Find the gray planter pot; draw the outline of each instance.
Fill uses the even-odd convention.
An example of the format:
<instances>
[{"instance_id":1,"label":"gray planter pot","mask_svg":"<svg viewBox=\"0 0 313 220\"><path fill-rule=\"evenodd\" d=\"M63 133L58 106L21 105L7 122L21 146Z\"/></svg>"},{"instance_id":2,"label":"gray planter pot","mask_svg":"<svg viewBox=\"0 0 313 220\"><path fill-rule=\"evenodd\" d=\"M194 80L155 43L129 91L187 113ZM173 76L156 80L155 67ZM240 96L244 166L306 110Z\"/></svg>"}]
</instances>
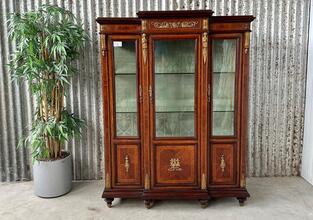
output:
<instances>
[{"instance_id":1,"label":"gray planter pot","mask_svg":"<svg viewBox=\"0 0 313 220\"><path fill-rule=\"evenodd\" d=\"M72 186L72 157L69 152L69 155L63 159L52 161L36 161L33 166L34 188L35 194L40 197L48 198L61 196L67 193L71 190Z\"/></svg>"}]
</instances>

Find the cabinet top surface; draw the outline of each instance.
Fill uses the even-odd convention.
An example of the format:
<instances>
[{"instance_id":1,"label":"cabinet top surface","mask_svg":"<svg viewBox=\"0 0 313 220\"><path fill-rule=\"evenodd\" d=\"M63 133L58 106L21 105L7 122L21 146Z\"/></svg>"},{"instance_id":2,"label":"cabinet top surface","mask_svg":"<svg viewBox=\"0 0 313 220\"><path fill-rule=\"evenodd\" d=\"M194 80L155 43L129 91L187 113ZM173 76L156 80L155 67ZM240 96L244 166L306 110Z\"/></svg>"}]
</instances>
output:
<instances>
[{"instance_id":1,"label":"cabinet top surface","mask_svg":"<svg viewBox=\"0 0 313 220\"><path fill-rule=\"evenodd\" d=\"M139 11L137 14L138 17L99 17L95 20L100 24L141 24L141 19L169 19L182 18L186 19L191 18L209 18L211 22L217 23L222 22L251 22L256 18L251 15L229 16L212 16L214 12L211 10L178 10L176 11Z\"/></svg>"},{"instance_id":2,"label":"cabinet top surface","mask_svg":"<svg viewBox=\"0 0 313 220\"><path fill-rule=\"evenodd\" d=\"M174 10L170 11L139 11L137 14L138 18L146 19L153 18L186 18L205 17L211 17L214 12L211 10L180 10L172 11Z\"/></svg>"}]
</instances>

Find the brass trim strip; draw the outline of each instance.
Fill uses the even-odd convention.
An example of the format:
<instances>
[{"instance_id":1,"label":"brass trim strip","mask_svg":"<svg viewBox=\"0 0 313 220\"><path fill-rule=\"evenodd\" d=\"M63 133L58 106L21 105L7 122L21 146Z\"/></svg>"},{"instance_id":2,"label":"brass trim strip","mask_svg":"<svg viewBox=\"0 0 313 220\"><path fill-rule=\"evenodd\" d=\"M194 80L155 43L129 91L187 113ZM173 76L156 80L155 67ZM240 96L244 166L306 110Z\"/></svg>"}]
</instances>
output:
<instances>
[{"instance_id":1,"label":"brass trim strip","mask_svg":"<svg viewBox=\"0 0 313 220\"><path fill-rule=\"evenodd\" d=\"M144 33L147 29L147 21L146 20L142 20L142 30Z\"/></svg>"},{"instance_id":2,"label":"brass trim strip","mask_svg":"<svg viewBox=\"0 0 313 220\"><path fill-rule=\"evenodd\" d=\"M207 187L206 177L205 173L202 174L201 185L201 189L205 190Z\"/></svg>"},{"instance_id":3,"label":"brass trim strip","mask_svg":"<svg viewBox=\"0 0 313 220\"><path fill-rule=\"evenodd\" d=\"M206 30L204 31L208 30L208 19L203 19L202 26L203 24L203 30Z\"/></svg>"},{"instance_id":4,"label":"brass trim strip","mask_svg":"<svg viewBox=\"0 0 313 220\"><path fill-rule=\"evenodd\" d=\"M110 177L109 173L106 173L105 182L105 187L106 189L110 189L111 188L111 184Z\"/></svg>"},{"instance_id":5,"label":"brass trim strip","mask_svg":"<svg viewBox=\"0 0 313 220\"><path fill-rule=\"evenodd\" d=\"M240 187L246 187L246 182L245 175L243 174L241 174L240 181Z\"/></svg>"},{"instance_id":6,"label":"brass trim strip","mask_svg":"<svg viewBox=\"0 0 313 220\"><path fill-rule=\"evenodd\" d=\"M146 174L145 177L145 188L146 190L150 189L150 179L148 174Z\"/></svg>"},{"instance_id":7,"label":"brass trim strip","mask_svg":"<svg viewBox=\"0 0 313 220\"><path fill-rule=\"evenodd\" d=\"M244 53L247 54L249 50L250 44L250 32L245 32L244 35Z\"/></svg>"},{"instance_id":8,"label":"brass trim strip","mask_svg":"<svg viewBox=\"0 0 313 220\"><path fill-rule=\"evenodd\" d=\"M102 34L101 36L100 34L101 42L101 53L103 57L105 54L106 49L107 51L106 42L106 35Z\"/></svg>"}]
</instances>

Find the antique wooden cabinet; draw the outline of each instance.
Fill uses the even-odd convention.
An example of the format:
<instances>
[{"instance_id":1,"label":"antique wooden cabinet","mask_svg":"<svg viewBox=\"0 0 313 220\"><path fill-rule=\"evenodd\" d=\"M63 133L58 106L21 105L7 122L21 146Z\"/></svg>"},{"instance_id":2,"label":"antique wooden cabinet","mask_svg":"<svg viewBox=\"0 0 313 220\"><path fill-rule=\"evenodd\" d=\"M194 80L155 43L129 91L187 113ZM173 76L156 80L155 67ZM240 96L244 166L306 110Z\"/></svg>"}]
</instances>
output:
<instances>
[{"instance_id":1,"label":"antique wooden cabinet","mask_svg":"<svg viewBox=\"0 0 313 220\"><path fill-rule=\"evenodd\" d=\"M246 175L247 121L248 75L250 23L254 20L254 16L212 16L213 11L208 10L192 11L144 11L137 13L138 18L97 18L100 28L100 45L103 81L103 94L105 149L105 189L102 195L110 208L114 198L142 198L145 202L146 207L150 208L155 200L170 199L198 199L203 207L206 207L210 198L219 197L236 197L242 205L249 195L246 189Z\"/></svg>"}]
</instances>

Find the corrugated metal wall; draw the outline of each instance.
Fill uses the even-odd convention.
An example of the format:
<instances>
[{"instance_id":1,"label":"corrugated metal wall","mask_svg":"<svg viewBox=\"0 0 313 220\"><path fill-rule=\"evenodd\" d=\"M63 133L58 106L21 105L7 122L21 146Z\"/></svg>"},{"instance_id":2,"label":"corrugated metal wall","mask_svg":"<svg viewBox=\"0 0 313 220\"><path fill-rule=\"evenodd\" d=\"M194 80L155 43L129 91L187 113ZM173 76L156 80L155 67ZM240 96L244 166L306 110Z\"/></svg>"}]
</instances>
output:
<instances>
[{"instance_id":1,"label":"corrugated metal wall","mask_svg":"<svg viewBox=\"0 0 313 220\"><path fill-rule=\"evenodd\" d=\"M309 10L309 0L279 0L275 1L221 0L186 1L179 0L137 1L123 0L73 1L59 1L3 0L0 4L0 130L0 181L10 181L31 179L31 162L28 149L16 149L18 137L27 132L26 126L30 126L34 102L29 94L27 84L18 85L10 82L10 78L4 65L8 63L9 55L14 49L7 36L7 19L9 13L17 11L22 12L37 9L39 5L48 3L62 6L70 10L83 21L85 29L89 33L91 41L77 63L79 74L73 79L67 100L67 107L87 121L87 129L83 130L83 139L71 141L67 147L73 152L74 160L74 179L97 179L102 177L103 163L103 136L101 86L99 63L97 24L94 19L99 16L135 16L136 11L143 10L209 9L215 10L215 15L240 15L251 14L257 17L252 26L250 61L250 79L248 172L249 176L275 176L298 175L300 170L302 145L305 89Z\"/></svg>"},{"instance_id":2,"label":"corrugated metal wall","mask_svg":"<svg viewBox=\"0 0 313 220\"><path fill-rule=\"evenodd\" d=\"M313 113L312 115L313 109L313 36L313 12L311 9L310 13L310 18L309 37L310 35L308 46L308 54L307 75L306 90L305 113L304 134L302 159L301 176L313 185L313 137L312 133L313 127ZM313 1L311 1L311 8L313 7Z\"/></svg>"}]
</instances>

